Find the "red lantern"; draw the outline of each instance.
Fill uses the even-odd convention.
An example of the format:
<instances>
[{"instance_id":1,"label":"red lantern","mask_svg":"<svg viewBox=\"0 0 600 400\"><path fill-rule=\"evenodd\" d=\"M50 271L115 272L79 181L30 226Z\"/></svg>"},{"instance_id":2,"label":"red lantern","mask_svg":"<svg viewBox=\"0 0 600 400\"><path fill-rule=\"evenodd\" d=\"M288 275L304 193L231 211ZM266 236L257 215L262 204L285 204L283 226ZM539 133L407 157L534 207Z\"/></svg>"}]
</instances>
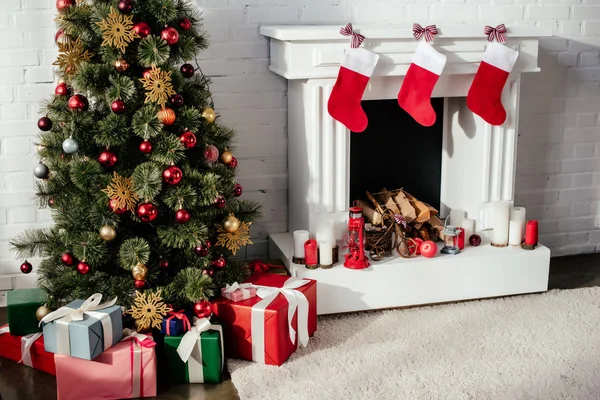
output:
<instances>
[{"instance_id":1,"label":"red lantern","mask_svg":"<svg viewBox=\"0 0 600 400\"><path fill-rule=\"evenodd\" d=\"M352 269L365 269L370 265L364 250L364 220L362 211L362 208L355 203L353 207L350 207L349 212L348 229L346 241L350 253L345 255L344 267Z\"/></svg>"}]
</instances>

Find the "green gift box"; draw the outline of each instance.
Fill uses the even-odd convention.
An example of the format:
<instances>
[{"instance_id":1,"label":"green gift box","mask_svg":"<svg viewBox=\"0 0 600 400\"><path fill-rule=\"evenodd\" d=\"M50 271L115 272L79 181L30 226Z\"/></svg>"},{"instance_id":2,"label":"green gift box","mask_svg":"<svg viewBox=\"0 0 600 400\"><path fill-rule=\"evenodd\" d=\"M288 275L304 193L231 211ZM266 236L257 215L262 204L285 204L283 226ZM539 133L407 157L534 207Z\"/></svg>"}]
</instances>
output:
<instances>
[{"instance_id":1,"label":"green gift box","mask_svg":"<svg viewBox=\"0 0 600 400\"><path fill-rule=\"evenodd\" d=\"M224 365L224 357L222 329L220 325L211 324L207 319L196 319L190 331L183 335L177 336L164 336L164 345L169 379L174 382L195 383L221 383Z\"/></svg>"},{"instance_id":2,"label":"green gift box","mask_svg":"<svg viewBox=\"0 0 600 400\"><path fill-rule=\"evenodd\" d=\"M7 297L7 317L9 325L10 335L21 336L33 333L41 332L43 330L38 326L39 322L36 317L36 310L45 303L45 295L42 289L34 288L32 289L22 289L9 291Z\"/></svg>"}]
</instances>

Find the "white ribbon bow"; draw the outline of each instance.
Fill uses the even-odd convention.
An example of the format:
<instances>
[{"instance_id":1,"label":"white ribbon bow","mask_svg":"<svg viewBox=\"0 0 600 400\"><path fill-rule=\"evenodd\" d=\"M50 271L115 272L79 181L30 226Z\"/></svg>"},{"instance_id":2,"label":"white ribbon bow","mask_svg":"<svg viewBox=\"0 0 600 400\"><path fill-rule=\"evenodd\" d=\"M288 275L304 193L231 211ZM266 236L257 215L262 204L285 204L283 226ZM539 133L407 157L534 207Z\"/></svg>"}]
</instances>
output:
<instances>
[{"instance_id":1,"label":"white ribbon bow","mask_svg":"<svg viewBox=\"0 0 600 400\"><path fill-rule=\"evenodd\" d=\"M22 363L27 366L33 368L32 360L31 355L31 348L34 342L38 339L43 335L40 331L37 333L29 334L21 337L21 359L18 363ZM4 334L9 333L9 325L0 328L0 335Z\"/></svg>"},{"instance_id":2,"label":"white ribbon bow","mask_svg":"<svg viewBox=\"0 0 600 400\"><path fill-rule=\"evenodd\" d=\"M5 326L0 328L0 335L5 334L10 332L9 329L9 325L7 325Z\"/></svg>"},{"instance_id":3,"label":"white ribbon bow","mask_svg":"<svg viewBox=\"0 0 600 400\"><path fill-rule=\"evenodd\" d=\"M249 298L250 294L248 289L255 288L253 287L255 286L250 283L246 283L240 284L238 282L234 282L232 285L226 284L225 291L225 293L229 294L234 292L239 289L241 291L244 298Z\"/></svg>"},{"instance_id":4,"label":"white ribbon bow","mask_svg":"<svg viewBox=\"0 0 600 400\"><path fill-rule=\"evenodd\" d=\"M103 338L105 351L112 346L113 337L112 332L112 323L110 317L107 313L98 313L97 310L101 310L116 304L117 297L108 302L100 303L102 295L98 293L88 297L80 307L75 309L64 306L46 315L39 323L40 327L44 323L48 323L55 321L56 326L57 346L57 354L61 354L70 355L70 342L68 326L71 321L82 321L84 318L84 314L100 320L103 328L104 337Z\"/></svg>"},{"instance_id":5,"label":"white ribbon bow","mask_svg":"<svg viewBox=\"0 0 600 400\"><path fill-rule=\"evenodd\" d=\"M296 332L293 328L292 323L294 314L298 309L298 329L299 339L297 345L307 346L309 340L308 325L308 316L309 304L307 299L301 291L294 290L309 283L311 281L292 277L287 280L281 288L257 285L257 294L262 300L254 305L251 312L252 359L256 362L261 363L265 363L265 346L264 323L265 310L270 304L280 293L284 295L289 303L288 312L289 338L291 342L295 344L296 336Z\"/></svg>"},{"instance_id":6,"label":"white ribbon bow","mask_svg":"<svg viewBox=\"0 0 600 400\"><path fill-rule=\"evenodd\" d=\"M141 334L132 329L125 328L123 331L123 339L120 341L132 341L133 350L132 367L132 398L143 397L143 394L141 384L141 379L143 375L142 353L140 348L145 347L150 348L156 345L152 338L146 335Z\"/></svg>"},{"instance_id":7,"label":"white ribbon bow","mask_svg":"<svg viewBox=\"0 0 600 400\"><path fill-rule=\"evenodd\" d=\"M212 329L219 332L221 343L221 352L222 354L220 370L222 370L224 365L224 358L223 335L221 326L212 324L207 318L198 318L194 317L194 322L192 327L183 337L177 349L177 352L183 362L188 363L189 383L204 383L201 343L199 341L201 333Z\"/></svg>"}]
</instances>

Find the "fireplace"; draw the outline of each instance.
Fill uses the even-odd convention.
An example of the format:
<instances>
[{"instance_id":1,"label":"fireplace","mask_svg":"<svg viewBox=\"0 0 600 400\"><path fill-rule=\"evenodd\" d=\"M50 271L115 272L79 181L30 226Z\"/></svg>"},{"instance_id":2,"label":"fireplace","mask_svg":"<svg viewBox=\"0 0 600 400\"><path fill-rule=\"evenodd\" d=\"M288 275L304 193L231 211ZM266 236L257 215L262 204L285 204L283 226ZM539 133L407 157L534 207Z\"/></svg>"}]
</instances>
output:
<instances>
[{"instance_id":1,"label":"fireplace","mask_svg":"<svg viewBox=\"0 0 600 400\"><path fill-rule=\"evenodd\" d=\"M470 218L477 218L478 230L484 237L484 244L455 256L441 256L431 259L390 257L363 271L348 270L339 264L328 270L311 270L291 262L293 251L292 231L307 229L314 235L318 224L325 220L335 221L337 239L341 240L352 197L364 188L355 189L351 179L354 163L353 141L359 140L368 155L378 147L377 141L369 142L369 130L359 134L352 133L327 114L327 102L335 81L344 50L348 47L348 40L339 35L339 26L309 26L261 27L261 33L270 38L271 57L270 70L288 79L288 111L289 233L270 235L270 256L283 259L293 275L318 280L318 313L323 314L473 299L547 290L550 251L542 245L533 251L510 248L493 248L485 238L485 219L480 216L484 203L498 200L513 201L518 130L519 95L521 74L538 72L538 38L550 34L542 29L523 27L508 29L509 45L519 49L520 55L502 94L502 100L508 116L503 126L491 126L470 111L464 102L486 45L481 26L460 25L443 27L435 42L436 47L447 56L447 65L434 90L433 103L439 111L438 121L441 131L437 150L440 176L431 185L439 188L439 194L432 194L439 203L441 215L446 217L453 208L466 210ZM417 45L410 28L356 28L366 36L365 47L380 54L379 63L363 97L367 113L371 107L378 110L387 106L391 111Z\"/></svg>"}]
</instances>

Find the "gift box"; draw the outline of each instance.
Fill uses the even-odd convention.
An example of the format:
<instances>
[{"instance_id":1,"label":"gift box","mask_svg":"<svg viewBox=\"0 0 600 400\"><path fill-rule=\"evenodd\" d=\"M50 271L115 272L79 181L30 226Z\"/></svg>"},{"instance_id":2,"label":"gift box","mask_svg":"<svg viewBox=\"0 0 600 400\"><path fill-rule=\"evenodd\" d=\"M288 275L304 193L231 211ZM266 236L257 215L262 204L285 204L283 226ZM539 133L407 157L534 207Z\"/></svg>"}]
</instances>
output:
<instances>
[{"instance_id":1,"label":"gift box","mask_svg":"<svg viewBox=\"0 0 600 400\"><path fill-rule=\"evenodd\" d=\"M164 336L164 346L169 380L174 382L193 383L220 383L222 379L224 364L223 334L221 325L213 324L206 318L200 319L194 317L194 326L183 336Z\"/></svg>"},{"instance_id":2,"label":"gift box","mask_svg":"<svg viewBox=\"0 0 600 400\"><path fill-rule=\"evenodd\" d=\"M189 311L180 310L178 311L170 311L165 319L162 320L161 326L160 333L164 335L173 336L178 336L182 335L186 332L191 328L191 322L190 322L193 317L193 313Z\"/></svg>"},{"instance_id":3,"label":"gift box","mask_svg":"<svg viewBox=\"0 0 600 400\"><path fill-rule=\"evenodd\" d=\"M7 298L7 319L11 335L20 336L42 331L38 326L39 322L36 318L36 310L45 303L45 293L40 289L34 288L32 289L24 289L8 291Z\"/></svg>"},{"instance_id":4,"label":"gift box","mask_svg":"<svg viewBox=\"0 0 600 400\"><path fill-rule=\"evenodd\" d=\"M37 333L24 336L15 336L8 333L9 329L7 325L0 327L0 357L4 357L32 368L54 375L56 374L55 369L54 354L45 351L44 346L44 340L41 333Z\"/></svg>"},{"instance_id":5,"label":"gift box","mask_svg":"<svg viewBox=\"0 0 600 400\"><path fill-rule=\"evenodd\" d=\"M115 399L149 397L156 397L156 384L157 380L156 367L155 344L150 337L132 332L133 336L126 336L123 340L100 355L92 361L75 358L65 355L55 354L57 385L57 397L61 400L78 400Z\"/></svg>"},{"instance_id":6,"label":"gift box","mask_svg":"<svg viewBox=\"0 0 600 400\"><path fill-rule=\"evenodd\" d=\"M231 285L227 284L226 287L221 289L221 295L226 298L234 302L237 302L251 298L256 296L256 287L249 283L238 284L240 283L235 282Z\"/></svg>"},{"instance_id":7,"label":"gift box","mask_svg":"<svg viewBox=\"0 0 600 400\"><path fill-rule=\"evenodd\" d=\"M313 335L317 328L316 315L316 280L293 278L272 274L253 274L249 281L258 287L257 297L239 302L234 302L220 297L214 304L214 313L223 323L227 354L231 357L273 365L281 365L296 349L299 344L307 345L309 336Z\"/></svg>"},{"instance_id":8,"label":"gift box","mask_svg":"<svg viewBox=\"0 0 600 400\"><path fill-rule=\"evenodd\" d=\"M92 360L121 340L122 336L122 314L121 307L115 304L116 298L109 302L100 304L102 296L98 293L85 300L76 300L45 316L42 320L46 351L53 353L66 355L87 360Z\"/></svg>"}]
</instances>

